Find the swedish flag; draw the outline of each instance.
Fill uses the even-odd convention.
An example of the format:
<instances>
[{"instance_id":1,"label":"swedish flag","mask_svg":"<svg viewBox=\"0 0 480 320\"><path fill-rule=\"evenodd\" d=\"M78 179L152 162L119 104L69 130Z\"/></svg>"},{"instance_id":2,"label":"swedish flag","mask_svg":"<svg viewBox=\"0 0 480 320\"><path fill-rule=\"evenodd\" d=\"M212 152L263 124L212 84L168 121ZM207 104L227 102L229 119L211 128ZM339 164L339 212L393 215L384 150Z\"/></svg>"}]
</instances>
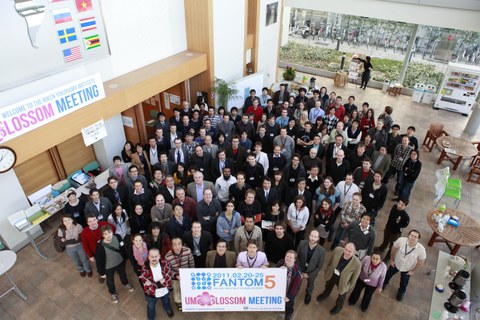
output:
<instances>
[{"instance_id":1,"label":"swedish flag","mask_svg":"<svg viewBox=\"0 0 480 320\"><path fill-rule=\"evenodd\" d=\"M69 28L60 30L57 31L59 39L61 44L64 44L68 42L76 41L77 39L77 37L76 32L74 27L71 27L73 28Z\"/></svg>"}]
</instances>

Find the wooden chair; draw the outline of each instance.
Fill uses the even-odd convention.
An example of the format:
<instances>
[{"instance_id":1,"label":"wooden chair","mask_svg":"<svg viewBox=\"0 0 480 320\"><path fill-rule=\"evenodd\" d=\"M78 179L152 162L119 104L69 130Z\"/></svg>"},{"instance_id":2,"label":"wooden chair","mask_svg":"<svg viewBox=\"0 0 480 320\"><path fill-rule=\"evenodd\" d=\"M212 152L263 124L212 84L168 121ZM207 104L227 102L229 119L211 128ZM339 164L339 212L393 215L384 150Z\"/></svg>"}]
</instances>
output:
<instances>
[{"instance_id":1,"label":"wooden chair","mask_svg":"<svg viewBox=\"0 0 480 320\"><path fill-rule=\"evenodd\" d=\"M480 184L480 160L478 161L476 161L471 168L471 169L468 175L467 182L473 181L477 183L478 184ZM478 177L474 180L472 180L472 175L476 175Z\"/></svg>"},{"instance_id":2,"label":"wooden chair","mask_svg":"<svg viewBox=\"0 0 480 320\"><path fill-rule=\"evenodd\" d=\"M441 136L448 136L447 132L443 130L444 126L443 124L438 123L435 123L431 124L429 129L426 134L425 138L423 142L423 145L425 145L429 151L430 152L431 152L436 143L436 139Z\"/></svg>"},{"instance_id":3,"label":"wooden chair","mask_svg":"<svg viewBox=\"0 0 480 320\"><path fill-rule=\"evenodd\" d=\"M473 158L470 164L471 167L474 163L476 163L480 161L480 141L475 141L477 142L472 142L472 144L477 146L477 148L478 152L476 156L474 157Z\"/></svg>"}]
</instances>

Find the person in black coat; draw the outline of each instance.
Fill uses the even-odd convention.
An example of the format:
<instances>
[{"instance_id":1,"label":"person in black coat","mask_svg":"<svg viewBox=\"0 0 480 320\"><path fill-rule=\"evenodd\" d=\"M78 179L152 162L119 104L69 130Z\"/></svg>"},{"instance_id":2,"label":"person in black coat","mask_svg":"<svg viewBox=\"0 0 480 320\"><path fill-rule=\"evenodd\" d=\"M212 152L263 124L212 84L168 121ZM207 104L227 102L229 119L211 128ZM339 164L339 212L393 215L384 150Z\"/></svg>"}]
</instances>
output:
<instances>
[{"instance_id":1,"label":"person in black coat","mask_svg":"<svg viewBox=\"0 0 480 320\"><path fill-rule=\"evenodd\" d=\"M350 166L349 162L345 159L344 160L345 154L341 149L337 153L337 157L335 161L331 161L327 166L326 171L326 175L332 177L333 181L335 185L339 182L344 180L347 173L350 172Z\"/></svg>"},{"instance_id":2,"label":"person in black coat","mask_svg":"<svg viewBox=\"0 0 480 320\"><path fill-rule=\"evenodd\" d=\"M109 199L113 206L117 204L121 204L125 208L129 208L128 199L128 190L126 186L119 183L117 177L110 176L107 181L108 183L108 188L103 192L103 196Z\"/></svg>"},{"instance_id":3,"label":"person in black coat","mask_svg":"<svg viewBox=\"0 0 480 320\"><path fill-rule=\"evenodd\" d=\"M268 154L272 153L273 151L273 138L266 134L266 128L264 124L263 124L259 126L258 131L258 132L254 137L252 141L253 146L257 142L261 142L262 144L262 151Z\"/></svg>"},{"instance_id":4,"label":"person in black coat","mask_svg":"<svg viewBox=\"0 0 480 320\"><path fill-rule=\"evenodd\" d=\"M343 143L343 136L341 135L337 135L335 139L335 142L330 143L327 148L326 153L326 166L328 167L331 162L335 161L336 156L336 152L340 149L344 151L344 155L347 159L349 156L349 149Z\"/></svg>"},{"instance_id":5,"label":"person in black coat","mask_svg":"<svg viewBox=\"0 0 480 320\"><path fill-rule=\"evenodd\" d=\"M254 153L250 153L247 157L247 163L245 163L243 167L243 171L245 175L246 180L252 188L256 189L256 188L260 187L262 179L264 175L264 168L262 164L256 162L256 157Z\"/></svg>"},{"instance_id":6,"label":"person in black coat","mask_svg":"<svg viewBox=\"0 0 480 320\"><path fill-rule=\"evenodd\" d=\"M151 191L147 188L143 187L141 182L137 180L134 184L134 190L130 195L129 200L130 208L130 212L133 212L136 205L141 205L143 209L144 212L148 212L152 206L153 204L153 195Z\"/></svg>"},{"instance_id":7,"label":"person in black coat","mask_svg":"<svg viewBox=\"0 0 480 320\"><path fill-rule=\"evenodd\" d=\"M194 221L192 224L191 231L186 232L183 238L185 246L189 247L194 257L195 265L196 268L206 268L206 263L205 265L206 260L207 252L212 249L212 244L213 242L211 233L203 230L199 221Z\"/></svg>"},{"instance_id":8,"label":"person in black coat","mask_svg":"<svg viewBox=\"0 0 480 320\"><path fill-rule=\"evenodd\" d=\"M170 220L167 225L167 232L170 238L171 239L175 238L179 238L183 239L185 233L191 230L191 225L190 221L187 216L183 215L183 207L179 204L175 204L173 207L174 216Z\"/></svg>"},{"instance_id":9,"label":"person in black coat","mask_svg":"<svg viewBox=\"0 0 480 320\"><path fill-rule=\"evenodd\" d=\"M234 161L230 158L227 158L226 155L225 150L220 149L217 153L217 157L216 158L212 160L211 173L213 181L215 181L222 175L223 167L227 167L231 169L231 175L235 175Z\"/></svg>"},{"instance_id":10,"label":"person in black coat","mask_svg":"<svg viewBox=\"0 0 480 320\"><path fill-rule=\"evenodd\" d=\"M381 172L374 172L374 181L369 180L365 182L362 191L362 203L366 209L370 214L372 219L370 224L373 226L375 225L375 218L380 210L382 209L385 202L388 191L386 185L382 183L382 176Z\"/></svg>"},{"instance_id":11,"label":"person in black coat","mask_svg":"<svg viewBox=\"0 0 480 320\"><path fill-rule=\"evenodd\" d=\"M195 153L192 155L190 163L193 165L196 165L199 169L199 171L203 173L204 177L205 180L210 181L214 181L212 177L211 172L212 161L213 159L211 154L203 151L202 146L198 145L195 148Z\"/></svg>"},{"instance_id":12,"label":"person in black coat","mask_svg":"<svg viewBox=\"0 0 480 320\"><path fill-rule=\"evenodd\" d=\"M273 179L275 171L280 170L284 170L282 169L286 166L287 162L285 155L281 154L281 147L276 145L273 149L273 153L269 154L268 153L269 168L267 174L271 179Z\"/></svg>"},{"instance_id":13,"label":"person in black coat","mask_svg":"<svg viewBox=\"0 0 480 320\"><path fill-rule=\"evenodd\" d=\"M296 187L294 188L288 188L287 194L285 202L284 202L287 207L292 203L297 195L303 195L305 199L305 204L309 209L311 213L312 211L312 207L311 209L312 201L312 196L313 198L312 192L307 189L306 188L306 179L304 178L298 178L296 182Z\"/></svg>"},{"instance_id":14,"label":"person in black coat","mask_svg":"<svg viewBox=\"0 0 480 320\"><path fill-rule=\"evenodd\" d=\"M227 148L225 151L226 153L227 158L233 159L235 168L235 172L237 172L241 170L242 169L247 157L247 150L243 147L239 145L240 139L239 135L234 135L232 138L232 146Z\"/></svg>"},{"instance_id":15,"label":"person in black coat","mask_svg":"<svg viewBox=\"0 0 480 320\"><path fill-rule=\"evenodd\" d=\"M306 172L304 168L300 163L300 157L298 154L294 154L292 157L291 163L286 165L283 170L283 178L286 182L288 187L295 187L295 186L297 179L302 178L306 178Z\"/></svg>"},{"instance_id":16,"label":"person in black coat","mask_svg":"<svg viewBox=\"0 0 480 320\"><path fill-rule=\"evenodd\" d=\"M141 204L137 204L132 208L134 209L130 220L129 219L131 230L131 234L135 234L137 233L142 235L143 237L148 232L151 221L152 223L150 215L145 212L144 212L143 208Z\"/></svg>"},{"instance_id":17,"label":"person in black coat","mask_svg":"<svg viewBox=\"0 0 480 320\"><path fill-rule=\"evenodd\" d=\"M255 199L259 201L260 204L262 209L262 216L265 217L265 215L271 208L271 206L274 200L278 200L278 195L277 190L274 189L270 186L272 186L271 179L267 177L264 177L262 181L262 187L257 188L256 191Z\"/></svg>"},{"instance_id":18,"label":"person in black coat","mask_svg":"<svg viewBox=\"0 0 480 320\"><path fill-rule=\"evenodd\" d=\"M148 250L152 248L157 248L160 252L163 258L171 249L171 244L170 239L166 232L162 231L162 226L159 221L153 221L150 226L150 232L144 237L144 241L146 242Z\"/></svg>"}]
</instances>

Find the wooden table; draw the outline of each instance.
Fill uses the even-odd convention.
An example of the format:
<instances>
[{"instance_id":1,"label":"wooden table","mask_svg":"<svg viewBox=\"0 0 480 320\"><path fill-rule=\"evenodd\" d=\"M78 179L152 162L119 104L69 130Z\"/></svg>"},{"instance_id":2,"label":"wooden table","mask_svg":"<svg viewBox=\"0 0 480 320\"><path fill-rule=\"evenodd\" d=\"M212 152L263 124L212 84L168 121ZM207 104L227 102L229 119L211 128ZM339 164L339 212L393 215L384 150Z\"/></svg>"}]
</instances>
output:
<instances>
[{"instance_id":1,"label":"wooden table","mask_svg":"<svg viewBox=\"0 0 480 320\"><path fill-rule=\"evenodd\" d=\"M14 265L16 261L17 256L16 253L10 250L5 250L0 252L0 275L6 274L12 284L12 287L10 288L0 296L0 298L2 298L10 292L15 291L23 300L27 300L27 296L19 289L14 281L13 277L10 275L9 271Z\"/></svg>"},{"instance_id":2,"label":"wooden table","mask_svg":"<svg viewBox=\"0 0 480 320\"><path fill-rule=\"evenodd\" d=\"M347 85L348 78L348 74L344 72L336 72L335 76L334 77L334 85L337 87L345 87L346 83Z\"/></svg>"},{"instance_id":3,"label":"wooden table","mask_svg":"<svg viewBox=\"0 0 480 320\"><path fill-rule=\"evenodd\" d=\"M427 217L427 221L433 232L433 233L427 245L431 247L436 242L442 242L446 243L450 250L452 255L456 255L461 246L475 247L480 245L480 221L468 214L453 209L447 208L445 212L451 216L456 215L459 219L459 226L455 227L448 224L444 228L443 232L439 232L436 221L432 220L432 215L438 211L438 209L433 209L428 212Z\"/></svg>"},{"instance_id":4,"label":"wooden table","mask_svg":"<svg viewBox=\"0 0 480 320\"><path fill-rule=\"evenodd\" d=\"M389 96L390 95L393 94L395 96L400 95L401 93L401 91L403 87L399 86L390 86L387 91Z\"/></svg>"},{"instance_id":5,"label":"wooden table","mask_svg":"<svg viewBox=\"0 0 480 320\"><path fill-rule=\"evenodd\" d=\"M437 138L436 143L442 151L440 156L436 164L441 164L442 161L447 160L454 164L453 170L456 170L464 157L473 157L477 155L478 151L476 147L470 142L462 139L450 136L443 136ZM457 157L456 159L449 156L453 155Z\"/></svg>"}]
</instances>

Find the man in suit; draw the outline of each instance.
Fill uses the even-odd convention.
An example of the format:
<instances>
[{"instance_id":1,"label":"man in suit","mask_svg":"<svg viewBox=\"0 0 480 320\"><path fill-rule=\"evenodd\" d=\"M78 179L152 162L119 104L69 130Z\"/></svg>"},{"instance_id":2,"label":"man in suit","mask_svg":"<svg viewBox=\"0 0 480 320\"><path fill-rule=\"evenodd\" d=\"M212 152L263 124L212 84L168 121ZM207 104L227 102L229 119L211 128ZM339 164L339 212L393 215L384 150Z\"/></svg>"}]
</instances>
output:
<instances>
[{"instance_id":1,"label":"man in suit","mask_svg":"<svg viewBox=\"0 0 480 320\"><path fill-rule=\"evenodd\" d=\"M262 150L266 153L268 154L273 152L273 137L268 136L266 132L266 127L264 124L260 125L258 129L258 133L255 135L253 141L252 139L252 143L255 145L256 142L260 142L262 146Z\"/></svg>"},{"instance_id":2,"label":"man in suit","mask_svg":"<svg viewBox=\"0 0 480 320\"><path fill-rule=\"evenodd\" d=\"M218 151L218 146L212 143L212 137L208 135L205 138L205 143L202 149L203 149L204 154L207 153L209 153L212 157L213 160L216 156Z\"/></svg>"},{"instance_id":3,"label":"man in suit","mask_svg":"<svg viewBox=\"0 0 480 320\"><path fill-rule=\"evenodd\" d=\"M264 177L262 181L262 187L260 187L256 190L255 195L256 193L255 198L259 201L262 209L262 217L265 217L266 212L270 210L271 210L271 206L273 201L276 200L282 200L278 198L277 190L271 188L271 179L267 177Z\"/></svg>"},{"instance_id":4,"label":"man in suit","mask_svg":"<svg viewBox=\"0 0 480 320\"><path fill-rule=\"evenodd\" d=\"M246 161L247 156L247 152L245 148L239 145L240 139L239 135L234 135L232 138L232 146L229 147L225 150L227 158L233 159L235 172L241 171Z\"/></svg>"},{"instance_id":5,"label":"man in suit","mask_svg":"<svg viewBox=\"0 0 480 320\"><path fill-rule=\"evenodd\" d=\"M104 197L110 200L110 201L114 207L117 204L121 204L123 208L127 209L129 208L128 201L128 190L126 186L119 183L117 178L114 176L110 176L107 180L108 185L108 189L103 192Z\"/></svg>"},{"instance_id":6,"label":"man in suit","mask_svg":"<svg viewBox=\"0 0 480 320\"><path fill-rule=\"evenodd\" d=\"M231 169L231 175L235 175L234 167L234 163L232 159L231 158L227 158L226 155L225 150L221 149L217 152L217 158L213 159L212 162L211 171L212 179L215 181L221 176L223 172L223 168L228 167Z\"/></svg>"},{"instance_id":7,"label":"man in suit","mask_svg":"<svg viewBox=\"0 0 480 320\"><path fill-rule=\"evenodd\" d=\"M312 206L311 208L312 200L312 192L307 189L306 188L306 178L301 177L296 180L296 188L290 188L288 189L286 198L284 203L288 207L294 200L297 195L303 195L305 199L305 204L309 209L311 213L312 211Z\"/></svg>"},{"instance_id":8,"label":"man in suit","mask_svg":"<svg viewBox=\"0 0 480 320\"><path fill-rule=\"evenodd\" d=\"M211 170L210 170L212 163L213 158L212 157L210 153L204 153L202 146L198 145L195 148L195 153L192 155L191 160L191 164L192 164L196 165L200 172L203 173L205 180L212 181Z\"/></svg>"},{"instance_id":9,"label":"man in suit","mask_svg":"<svg viewBox=\"0 0 480 320\"><path fill-rule=\"evenodd\" d=\"M169 127L170 125L166 120L165 114L163 112L159 112L157 115L157 119L158 121L156 125L155 126L155 130L160 129L158 128L162 129L162 130L164 134L168 132L169 131Z\"/></svg>"},{"instance_id":10,"label":"man in suit","mask_svg":"<svg viewBox=\"0 0 480 320\"><path fill-rule=\"evenodd\" d=\"M189 163L189 155L188 151L186 147L182 146L182 141L180 138L176 138L174 144L175 142L175 148L170 149L168 157L168 160L176 164L180 162L182 162L188 169Z\"/></svg>"},{"instance_id":11,"label":"man in suit","mask_svg":"<svg viewBox=\"0 0 480 320\"><path fill-rule=\"evenodd\" d=\"M349 156L349 152L348 147L344 146L343 141L343 136L338 134L335 138L335 142L330 143L327 148L326 155L326 167L328 168L330 163L334 161L335 161L337 154L338 150L344 150L344 154L347 158Z\"/></svg>"},{"instance_id":12,"label":"man in suit","mask_svg":"<svg viewBox=\"0 0 480 320\"><path fill-rule=\"evenodd\" d=\"M175 189L176 185L174 184L174 180L172 175L167 175L165 178L165 186L163 186L159 189L159 193L163 195L166 203L172 204L172 202L175 198Z\"/></svg>"},{"instance_id":13,"label":"man in suit","mask_svg":"<svg viewBox=\"0 0 480 320\"><path fill-rule=\"evenodd\" d=\"M165 135L165 143L166 145L168 150L169 150L174 147L174 142L176 138L178 138L182 139L183 137L181 133L177 131L177 125L174 121L174 123L170 123L170 127L168 132Z\"/></svg>"},{"instance_id":14,"label":"man in suit","mask_svg":"<svg viewBox=\"0 0 480 320\"><path fill-rule=\"evenodd\" d=\"M325 251L323 247L319 244L320 235L318 230L312 229L308 237L308 240L301 240L297 249L298 258L298 262L300 269L302 273L302 278L307 279L307 283L305 301L305 305L309 304L311 300L311 296L314 288L314 284L317 276L319 272L322 268L324 263L325 255ZM309 251L312 252L310 259L308 259Z\"/></svg>"},{"instance_id":15,"label":"man in suit","mask_svg":"<svg viewBox=\"0 0 480 320\"><path fill-rule=\"evenodd\" d=\"M148 138L148 143L145 147L145 151L147 155L148 160L151 166L152 167L159 162L159 154L160 154L159 150L155 136L152 136Z\"/></svg>"},{"instance_id":16,"label":"man in suit","mask_svg":"<svg viewBox=\"0 0 480 320\"><path fill-rule=\"evenodd\" d=\"M273 153L268 155L269 168L268 171L268 176L273 179L275 171L279 170L281 171L286 166L287 162L285 155L281 154L281 147L278 145L273 148Z\"/></svg>"},{"instance_id":17,"label":"man in suit","mask_svg":"<svg viewBox=\"0 0 480 320\"><path fill-rule=\"evenodd\" d=\"M144 188L141 182L137 180L134 184L134 190L129 196L130 212L133 213L136 205L141 205L143 209L143 212L149 212L149 211L154 203L153 202L153 195L151 191L147 188Z\"/></svg>"},{"instance_id":18,"label":"man in suit","mask_svg":"<svg viewBox=\"0 0 480 320\"><path fill-rule=\"evenodd\" d=\"M273 98L275 106L277 106L281 104L286 101L288 102L290 95L290 93L285 89L287 89L287 85L283 83L279 85L281 86L280 87L279 90L274 93L274 97Z\"/></svg>"},{"instance_id":19,"label":"man in suit","mask_svg":"<svg viewBox=\"0 0 480 320\"><path fill-rule=\"evenodd\" d=\"M167 154L166 152L162 152L161 154L160 152L160 161L156 164L153 166L153 170L157 169L161 169L164 175L173 175L173 174L175 170L175 163L172 161L168 160Z\"/></svg>"},{"instance_id":20,"label":"man in suit","mask_svg":"<svg viewBox=\"0 0 480 320\"><path fill-rule=\"evenodd\" d=\"M117 155L113 157L113 160L114 166L109 169L109 176L112 176L116 178L118 182L119 182L123 185L125 185L125 181L128 175L128 165L124 163L122 163L122 161L121 157Z\"/></svg>"},{"instance_id":21,"label":"man in suit","mask_svg":"<svg viewBox=\"0 0 480 320\"><path fill-rule=\"evenodd\" d=\"M391 159L389 155L387 153L387 148L385 145L381 146L380 145L379 151L375 151L372 156L372 168L376 173L377 171L381 172L383 178L389 169L391 164Z\"/></svg>"},{"instance_id":22,"label":"man in suit","mask_svg":"<svg viewBox=\"0 0 480 320\"><path fill-rule=\"evenodd\" d=\"M248 120L248 114L244 113L243 115L242 113L242 120L236 124L236 134L239 135L243 132L247 132L247 136L249 139L253 139L255 132L255 128L253 124L249 121ZM232 138L233 140L233 135Z\"/></svg>"},{"instance_id":23,"label":"man in suit","mask_svg":"<svg viewBox=\"0 0 480 320\"><path fill-rule=\"evenodd\" d=\"M192 224L191 231L185 233L183 239L186 246L190 248L194 257L195 265L196 268L202 268L206 267L206 260L207 252L212 249L212 236L209 232L202 230L202 227L199 221L194 221Z\"/></svg>"},{"instance_id":24,"label":"man in suit","mask_svg":"<svg viewBox=\"0 0 480 320\"><path fill-rule=\"evenodd\" d=\"M227 251L227 242L223 239L218 239L216 246L216 250L212 250L207 252L206 261L206 268L235 268L237 258L235 252L231 251Z\"/></svg>"},{"instance_id":25,"label":"man in suit","mask_svg":"<svg viewBox=\"0 0 480 320\"><path fill-rule=\"evenodd\" d=\"M197 170L194 174L194 182L189 183L187 187L187 195L195 200L197 203L203 199L203 193L204 189L208 188L212 190L214 198L218 197L217 196L217 192L215 188L213 183L209 181L204 181L204 176L202 172L198 171Z\"/></svg>"},{"instance_id":26,"label":"man in suit","mask_svg":"<svg viewBox=\"0 0 480 320\"><path fill-rule=\"evenodd\" d=\"M134 188L133 186L134 182L138 180L142 182L143 187L145 188L148 186L148 182L144 176L139 174L138 166L134 165L130 165L129 169L129 173L125 181L125 183L129 192L133 192Z\"/></svg>"},{"instance_id":27,"label":"man in suit","mask_svg":"<svg viewBox=\"0 0 480 320\"><path fill-rule=\"evenodd\" d=\"M361 271L361 262L355 255L356 248L353 243L350 242L345 245L345 248L337 247L334 251L327 266L325 277L327 280L324 292L317 297L317 302L320 302L324 300L329 296L335 285L337 285L339 292L335 307L330 310L330 314L334 315L341 311L348 291L355 286L358 277Z\"/></svg>"},{"instance_id":28,"label":"man in suit","mask_svg":"<svg viewBox=\"0 0 480 320\"><path fill-rule=\"evenodd\" d=\"M235 131L235 127L234 122L230 120L230 117L226 112L223 116L223 121L217 124L217 132L220 133L220 132L224 134L227 141L231 141L233 135Z\"/></svg>"},{"instance_id":29,"label":"man in suit","mask_svg":"<svg viewBox=\"0 0 480 320\"><path fill-rule=\"evenodd\" d=\"M110 213L112 213L113 209L112 203L105 197L101 197L98 189L94 188L89 191L90 196L90 200L86 203L84 211L85 215L86 216L90 214L94 214L96 218L100 221L106 221Z\"/></svg>"}]
</instances>

